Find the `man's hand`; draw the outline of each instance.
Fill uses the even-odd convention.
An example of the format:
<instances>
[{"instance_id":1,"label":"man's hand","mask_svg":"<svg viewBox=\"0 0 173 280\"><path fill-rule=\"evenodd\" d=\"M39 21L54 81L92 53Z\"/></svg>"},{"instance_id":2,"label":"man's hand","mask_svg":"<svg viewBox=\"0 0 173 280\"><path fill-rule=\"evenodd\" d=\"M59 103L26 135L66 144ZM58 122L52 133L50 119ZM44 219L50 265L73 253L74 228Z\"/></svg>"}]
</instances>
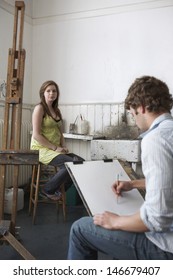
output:
<instances>
[{"instance_id":1,"label":"man's hand","mask_svg":"<svg viewBox=\"0 0 173 280\"><path fill-rule=\"evenodd\" d=\"M148 231L148 229L143 222L140 216L140 212L139 211L136 213L132 215L124 216L120 216L116 214L107 211L102 214L98 214L94 215L93 220L94 224L98 226L100 226L106 229L113 230L121 230L135 232L144 232Z\"/></svg>"},{"instance_id":2,"label":"man's hand","mask_svg":"<svg viewBox=\"0 0 173 280\"><path fill-rule=\"evenodd\" d=\"M115 196L121 196L122 194L122 192L127 191L129 191L133 189L132 182L133 181L119 181L118 183L116 180L112 186L112 188L113 192L117 195Z\"/></svg>"},{"instance_id":3,"label":"man's hand","mask_svg":"<svg viewBox=\"0 0 173 280\"><path fill-rule=\"evenodd\" d=\"M116 226L116 222L118 222L118 220L119 215L106 211L107 212L101 213L103 214L98 214L94 215L93 220L94 224L102 227L108 229L112 230L114 229L118 229L118 223L117 224L117 228Z\"/></svg>"}]
</instances>

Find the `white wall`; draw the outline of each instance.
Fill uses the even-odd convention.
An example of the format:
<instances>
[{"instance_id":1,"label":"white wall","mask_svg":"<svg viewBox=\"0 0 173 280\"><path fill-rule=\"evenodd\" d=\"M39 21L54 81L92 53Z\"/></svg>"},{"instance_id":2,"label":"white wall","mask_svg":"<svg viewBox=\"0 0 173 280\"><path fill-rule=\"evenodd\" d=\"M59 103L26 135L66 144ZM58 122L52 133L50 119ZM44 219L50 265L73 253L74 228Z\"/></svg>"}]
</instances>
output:
<instances>
[{"instance_id":1,"label":"white wall","mask_svg":"<svg viewBox=\"0 0 173 280\"><path fill-rule=\"evenodd\" d=\"M173 41L173 34L172 30L173 22L173 0L62 0L24 0L26 6L23 47L26 51L25 75L24 80L24 102L34 104L39 101L38 93L41 83L48 79L54 79L59 84L61 93L60 103L65 104L76 103L80 104L89 103L93 103L120 102L124 100L128 88L133 80L138 76L145 74L154 75L167 82L173 93L173 81L172 77L173 69L173 53L172 49ZM1 40L0 51L0 81L6 79L7 71L8 49L12 47L13 26L14 16L13 17L15 0L0 0L0 36Z\"/></svg>"},{"instance_id":2,"label":"white wall","mask_svg":"<svg viewBox=\"0 0 173 280\"><path fill-rule=\"evenodd\" d=\"M38 91L42 82L48 79L54 79L60 85L61 97L60 102L65 104L74 103L107 102L120 102L124 100L128 88L133 80L137 77L145 74L157 76L167 82L172 92L173 90L173 81L172 77L173 69L173 53L172 49L173 41L173 34L172 30L173 22L173 1L73 1L50 1L48 8L45 1L41 1L37 0L33 2L34 19L33 36L33 91L32 102L35 103L38 99Z\"/></svg>"}]
</instances>

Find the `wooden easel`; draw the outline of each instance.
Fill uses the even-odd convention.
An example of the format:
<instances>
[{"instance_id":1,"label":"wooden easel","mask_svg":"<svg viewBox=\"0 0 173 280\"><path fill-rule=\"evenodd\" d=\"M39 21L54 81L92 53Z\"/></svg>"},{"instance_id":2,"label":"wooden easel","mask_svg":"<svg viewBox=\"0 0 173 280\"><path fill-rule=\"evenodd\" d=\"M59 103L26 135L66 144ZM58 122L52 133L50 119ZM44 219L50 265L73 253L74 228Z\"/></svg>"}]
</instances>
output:
<instances>
[{"instance_id":1,"label":"wooden easel","mask_svg":"<svg viewBox=\"0 0 173 280\"><path fill-rule=\"evenodd\" d=\"M35 165L39 164L38 152L34 151L21 151L20 148L21 128L22 112L23 87L25 56L25 51L22 47L22 43L24 22L24 15L25 5L23 1L16 1L15 4L14 27L13 38L13 45L12 49L9 49L7 78L7 88L5 104L4 124L3 143L2 151L0 151L0 241L5 240L17 250L24 259L35 259L21 244L15 237L15 231L17 207L18 189L19 166L24 164ZM7 165L13 165L13 204L12 208L11 221L7 221L3 220L4 216L4 208L5 186L6 169Z\"/></svg>"}]
</instances>

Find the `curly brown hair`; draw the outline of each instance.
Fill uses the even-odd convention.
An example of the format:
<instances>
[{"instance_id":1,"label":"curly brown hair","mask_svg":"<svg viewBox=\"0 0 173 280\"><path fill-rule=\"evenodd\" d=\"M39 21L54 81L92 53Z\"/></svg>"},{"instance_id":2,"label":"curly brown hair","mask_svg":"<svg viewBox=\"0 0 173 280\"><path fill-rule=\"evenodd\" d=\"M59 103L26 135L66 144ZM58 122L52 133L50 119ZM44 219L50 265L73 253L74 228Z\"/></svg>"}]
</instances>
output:
<instances>
[{"instance_id":1,"label":"curly brown hair","mask_svg":"<svg viewBox=\"0 0 173 280\"><path fill-rule=\"evenodd\" d=\"M62 118L61 113L58 107L59 95L60 95L59 88L57 84L57 83L52 80L47 80L49 81L45 81L41 86L39 91L40 99L41 100L40 103L43 107L44 111L44 114L47 114L51 116L51 114L47 105L45 101L44 93L47 87L51 85L54 85L56 89L57 93L57 97L54 101L52 105L53 109L54 109L56 114L60 117L61 120Z\"/></svg>"},{"instance_id":2,"label":"curly brown hair","mask_svg":"<svg viewBox=\"0 0 173 280\"><path fill-rule=\"evenodd\" d=\"M158 113L170 112L171 109L173 105L173 98L171 94L169 93L169 89L167 85L162 81L154 77L150 76L143 76L141 77L136 79L132 85L130 87L128 91L128 94L125 100L125 107L128 111L131 107L136 110L138 107L142 105L142 106L146 107L149 112Z\"/></svg>"}]
</instances>

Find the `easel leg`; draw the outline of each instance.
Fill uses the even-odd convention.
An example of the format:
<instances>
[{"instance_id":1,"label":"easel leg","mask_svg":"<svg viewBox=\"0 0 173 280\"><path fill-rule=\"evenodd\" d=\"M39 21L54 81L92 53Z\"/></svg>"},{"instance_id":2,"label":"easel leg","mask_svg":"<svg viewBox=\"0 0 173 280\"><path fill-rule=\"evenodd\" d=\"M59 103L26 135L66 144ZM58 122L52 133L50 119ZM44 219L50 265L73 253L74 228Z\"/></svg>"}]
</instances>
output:
<instances>
[{"instance_id":1,"label":"easel leg","mask_svg":"<svg viewBox=\"0 0 173 280\"><path fill-rule=\"evenodd\" d=\"M0 219L1 221L4 217L4 205L5 189L5 173L6 169L5 165L1 165L0 168Z\"/></svg>"},{"instance_id":2,"label":"easel leg","mask_svg":"<svg viewBox=\"0 0 173 280\"><path fill-rule=\"evenodd\" d=\"M14 236L15 235L15 231L16 219L17 210L18 198L18 182L19 170L19 166L17 165L15 165L13 166L14 170L13 168L14 173L13 180L13 202L11 218L11 232Z\"/></svg>"},{"instance_id":3,"label":"easel leg","mask_svg":"<svg viewBox=\"0 0 173 280\"><path fill-rule=\"evenodd\" d=\"M8 242L22 257L26 260L35 260L35 259L26 249L13 235L9 232L4 236L4 239L8 241Z\"/></svg>"},{"instance_id":4,"label":"easel leg","mask_svg":"<svg viewBox=\"0 0 173 280\"><path fill-rule=\"evenodd\" d=\"M11 221L10 223L10 221L2 220L4 221L0 221L0 232L2 235L0 237L0 241L7 241L22 257L26 260L35 260L35 259L26 249L10 232Z\"/></svg>"}]
</instances>

